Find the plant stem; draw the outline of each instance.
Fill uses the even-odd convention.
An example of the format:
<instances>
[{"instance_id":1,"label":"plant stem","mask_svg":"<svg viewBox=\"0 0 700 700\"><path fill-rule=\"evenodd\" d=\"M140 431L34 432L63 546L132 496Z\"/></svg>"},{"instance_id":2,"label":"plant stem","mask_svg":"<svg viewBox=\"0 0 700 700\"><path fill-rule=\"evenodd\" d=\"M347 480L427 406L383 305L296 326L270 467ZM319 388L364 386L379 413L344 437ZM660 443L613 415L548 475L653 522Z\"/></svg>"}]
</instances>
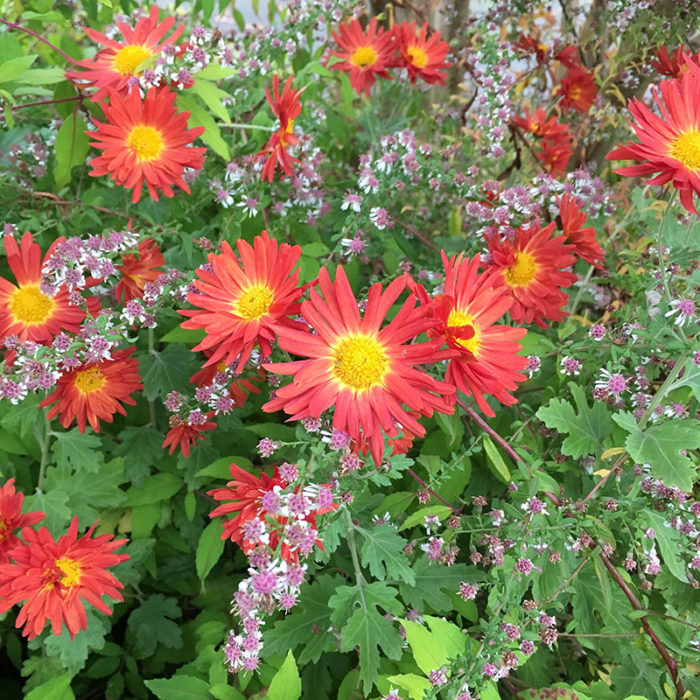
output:
<instances>
[{"instance_id":1,"label":"plant stem","mask_svg":"<svg viewBox=\"0 0 700 700\"><path fill-rule=\"evenodd\" d=\"M78 95L74 96L56 99L44 100L20 104L12 106L12 110L15 111L30 107L57 104L78 101L82 101L85 97L82 95Z\"/></svg>"},{"instance_id":2,"label":"plant stem","mask_svg":"<svg viewBox=\"0 0 700 700\"><path fill-rule=\"evenodd\" d=\"M12 29L18 30L24 32L45 44L65 58L69 63L75 63L74 59L62 50L39 34L20 25L0 18L0 23L5 25Z\"/></svg>"},{"instance_id":3,"label":"plant stem","mask_svg":"<svg viewBox=\"0 0 700 700\"><path fill-rule=\"evenodd\" d=\"M49 420L47 417L47 412L44 408L44 436L41 448L41 458L38 478L37 489L37 493L43 493L43 487L48 459L49 448L52 434Z\"/></svg>"},{"instance_id":4,"label":"plant stem","mask_svg":"<svg viewBox=\"0 0 700 700\"><path fill-rule=\"evenodd\" d=\"M671 370L663 383L656 392L643 416L638 423L638 429L643 429L656 408L664 398L669 388L677 378L680 373L683 369L687 360L690 358L684 353Z\"/></svg>"},{"instance_id":5,"label":"plant stem","mask_svg":"<svg viewBox=\"0 0 700 700\"><path fill-rule=\"evenodd\" d=\"M456 508L453 506L427 485L425 481L420 478L412 469L408 468L406 471L427 491L433 496L445 505L449 507L455 515L461 515L461 510Z\"/></svg>"},{"instance_id":6,"label":"plant stem","mask_svg":"<svg viewBox=\"0 0 700 700\"><path fill-rule=\"evenodd\" d=\"M670 655L668 651L651 627L645 615L640 620L645 631L662 657L669 671L672 680L676 689L678 699L682 698L685 694L685 690L679 676L676 662ZM599 555L602 562L612 577L631 603L634 610L645 610L641 604L625 581L609 560L604 554L600 553Z\"/></svg>"},{"instance_id":7,"label":"plant stem","mask_svg":"<svg viewBox=\"0 0 700 700\"><path fill-rule=\"evenodd\" d=\"M516 451L506 439L502 437L492 428L485 421L472 407L468 405L461 399L457 399L457 403L481 429L485 431L490 436L515 460L527 464L525 459L516 452Z\"/></svg>"},{"instance_id":8,"label":"plant stem","mask_svg":"<svg viewBox=\"0 0 700 700\"><path fill-rule=\"evenodd\" d=\"M277 128L250 124L238 123L232 123L228 124L224 123L219 124L220 128L240 129L245 130L257 130L271 132L277 131Z\"/></svg>"},{"instance_id":9,"label":"plant stem","mask_svg":"<svg viewBox=\"0 0 700 700\"><path fill-rule=\"evenodd\" d=\"M365 582L360 565L356 547L354 534L355 528L347 506L344 510L344 516L347 528L347 541L350 552L357 584L363 606L366 607L364 596L363 587Z\"/></svg>"}]
</instances>

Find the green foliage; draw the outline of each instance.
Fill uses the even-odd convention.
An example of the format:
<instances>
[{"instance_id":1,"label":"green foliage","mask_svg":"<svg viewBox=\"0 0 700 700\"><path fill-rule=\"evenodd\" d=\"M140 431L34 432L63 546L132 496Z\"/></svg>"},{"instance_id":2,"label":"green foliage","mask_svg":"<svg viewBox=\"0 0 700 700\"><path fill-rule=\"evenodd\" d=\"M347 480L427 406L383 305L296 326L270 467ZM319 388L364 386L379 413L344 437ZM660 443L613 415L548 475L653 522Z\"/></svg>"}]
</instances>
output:
<instances>
[{"instance_id":1,"label":"green foliage","mask_svg":"<svg viewBox=\"0 0 700 700\"><path fill-rule=\"evenodd\" d=\"M133 642L133 651L135 658L146 658L153 655L159 645L169 649L178 649L182 647L183 641L181 627L174 621L182 614L175 598L169 598L161 594L152 594L129 614L128 626Z\"/></svg>"},{"instance_id":2,"label":"green foliage","mask_svg":"<svg viewBox=\"0 0 700 700\"><path fill-rule=\"evenodd\" d=\"M411 585L415 582L415 576L405 557L401 552L407 541L399 536L393 526L387 524L377 526L371 530L357 529L365 540L361 551L362 561L369 569L372 575L381 580L388 578L404 581Z\"/></svg>"},{"instance_id":3,"label":"green foliage","mask_svg":"<svg viewBox=\"0 0 700 700\"><path fill-rule=\"evenodd\" d=\"M270 700L298 700L301 696L302 687L301 681L294 657L291 651L289 651L282 665L273 678L268 689L266 697Z\"/></svg>"}]
</instances>

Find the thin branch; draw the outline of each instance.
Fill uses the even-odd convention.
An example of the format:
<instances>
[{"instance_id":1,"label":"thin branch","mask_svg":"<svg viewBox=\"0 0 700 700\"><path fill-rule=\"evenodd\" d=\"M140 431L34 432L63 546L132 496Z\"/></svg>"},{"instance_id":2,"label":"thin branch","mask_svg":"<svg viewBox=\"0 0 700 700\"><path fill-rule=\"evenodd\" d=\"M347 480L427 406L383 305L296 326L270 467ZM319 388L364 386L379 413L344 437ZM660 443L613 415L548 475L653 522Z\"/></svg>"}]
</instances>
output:
<instances>
[{"instance_id":1,"label":"thin branch","mask_svg":"<svg viewBox=\"0 0 700 700\"><path fill-rule=\"evenodd\" d=\"M13 112L22 109L30 107L63 103L77 101L81 101L84 99L84 95L78 95L74 96L56 99L44 100L14 105L12 107Z\"/></svg>"},{"instance_id":2,"label":"thin branch","mask_svg":"<svg viewBox=\"0 0 700 700\"><path fill-rule=\"evenodd\" d=\"M485 421L472 407L466 404L463 400L458 398L457 403L474 422L491 437L515 460L527 464L526 460L518 454L506 439L501 436L492 428Z\"/></svg>"},{"instance_id":3,"label":"thin branch","mask_svg":"<svg viewBox=\"0 0 700 700\"><path fill-rule=\"evenodd\" d=\"M547 599L543 604L543 606L548 604L555 600L557 596L565 590L571 582L579 573L585 565L591 559L585 558L574 571L554 593L554 594Z\"/></svg>"},{"instance_id":4,"label":"thin branch","mask_svg":"<svg viewBox=\"0 0 700 700\"><path fill-rule=\"evenodd\" d=\"M436 249L436 246L413 226L402 221L389 213L389 217L397 224L402 227L421 241L430 248L434 250Z\"/></svg>"},{"instance_id":5,"label":"thin branch","mask_svg":"<svg viewBox=\"0 0 700 700\"><path fill-rule=\"evenodd\" d=\"M676 689L677 697L679 700L685 695L685 690L679 676L677 664L659 638L650 626L646 616L639 618L645 631L658 651L669 671L672 680ZM631 603L632 607L637 610L645 610L633 592L613 565L603 553L599 553L600 559L612 577Z\"/></svg>"},{"instance_id":6,"label":"thin branch","mask_svg":"<svg viewBox=\"0 0 700 700\"><path fill-rule=\"evenodd\" d=\"M72 57L39 34L20 25L0 18L0 23L5 25L12 29L18 30L24 32L45 44L65 58L70 63L75 63L76 61Z\"/></svg>"},{"instance_id":7,"label":"thin branch","mask_svg":"<svg viewBox=\"0 0 700 700\"><path fill-rule=\"evenodd\" d=\"M433 496L445 505L449 507L455 515L461 515L461 509L457 509L448 502L426 484L412 469L408 468L406 471L427 491Z\"/></svg>"}]
</instances>

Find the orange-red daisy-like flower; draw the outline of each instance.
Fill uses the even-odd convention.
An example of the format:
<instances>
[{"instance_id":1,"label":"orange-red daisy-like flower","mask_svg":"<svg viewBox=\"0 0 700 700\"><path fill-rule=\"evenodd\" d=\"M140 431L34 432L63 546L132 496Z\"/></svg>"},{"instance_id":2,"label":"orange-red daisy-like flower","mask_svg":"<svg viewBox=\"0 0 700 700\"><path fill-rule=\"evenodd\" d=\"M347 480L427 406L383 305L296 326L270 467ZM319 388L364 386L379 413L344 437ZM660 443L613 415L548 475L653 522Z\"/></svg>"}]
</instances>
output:
<instances>
[{"instance_id":1,"label":"orange-red daisy-like flower","mask_svg":"<svg viewBox=\"0 0 700 700\"><path fill-rule=\"evenodd\" d=\"M159 54L165 46L173 45L184 29L184 25L179 25L167 39L162 39L175 23L175 19L171 16L158 23L159 8L155 4L151 9L149 15L138 20L134 28L123 22L116 23L124 40L120 42L90 28L84 30L93 41L106 47L98 51L93 58L83 61L76 61L76 65L86 70L66 73L66 77L71 80L85 82L98 89L91 97L91 101L100 101L109 96L110 90L125 95L131 87L130 81L134 78L138 78L142 73L137 69L141 63Z\"/></svg>"},{"instance_id":2,"label":"orange-red daisy-like flower","mask_svg":"<svg viewBox=\"0 0 700 700\"><path fill-rule=\"evenodd\" d=\"M560 177L564 175L573 152L571 148L571 143L569 139L560 139L553 141L548 139L544 139L541 143L540 148L536 153L536 157L542 164L545 170L556 177Z\"/></svg>"},{"instance_id":3,"label":"orange-red daisy-like flower","mask_svg":"<svg viewBox=\"0 0 700 700\"><path fill-rule=\"evenodd\" d=\"M338 27L340 33L332 32L332 36L341 49L340 51L330 51L329 55L343 59L331 65L331 69L340 70L348 74L351 85L357 93L369 96L370 87L378 77L390 80L391 77L387 71L393 60L393 34L381 28L377 32L377 18L371 18L366 33L357 19Z\"/></svg>"},{"instance_id":4,"label":"orange-red daisy-like flower","mask_svg":"<svg viewBox=\"0 0 700 700\"><path fill-rule=\"evenodd\" d=\"M662 75L674 78L680 78L684 72L687 72L690 68L688 61L700 66L700 52L693 55L687 53L682 43L674 52L672 58L665 46L661 46L654 51L657 60L651 60L650 65L654 68Z\"/></svg>"},{"instance_id":5,"label":"orange-red daisy-like flower","mask_svg":"<svg viewBox=\"0 0 700 700\"><path fill-rule=\"evenodd\" d=\"M16 619L16 628L24 627L23 634L31 640L43 631L46 621L50 619L53 635L60 635L64 622L71 638L88 626L83 602L89 603L102 613L109 615L113 612L101 598L105 595L117 601L124 600L119 591L124 586L106 569L130 558L125 554L115 554L114 551L126 543L125 539L115 540L108 534L93 537L94 525L82 537L77 538L78 520L75 516L66 534L55 541L45 526L36 531L26 526L20 534L26 543L17 544L10 552L12 563L0 564L0 612L5 613L15 604L24 603Z\"/></svg>"},{"instance_id":6,"label":"orange-red daisy-like flower","mask_svg":"<svg viewBox=\"0 0 700 700\"><path fill-rule=\"evenodd\" d=\"M441 39L441 34L437 30L427 39L428 24L424 24L418 33L415 20L409 24L407 20L394 27L395 46L398 52L398 58L395 65L406 68L411 82L415 83L418 77L430 84L445 84L447 75L445 71L453 64L444 60L449 50L448 44Z\"/></svg>"},{"instance_id":7,"label":"orange-red daisy-like flower","mask_svg":"<svg viewBox=\"0 0 700 700\"><path fill-rule=\"evenodd\" d=\"M176 415L170 417L170 429L163 442L163 449L170 448L167 454L172 454L179 448L184 457L189 457L191 449L196 445L199 440L206 440L202 433L208 430L214 430L217 424L210 420L214 415L214 411L209 411L205 416L206 420L202 424L190 423Z\"/></svg>"},{"instance_id":8,"label":"orange-red daisy-like flower","mask_svg":"<svg viewBox=\"0 0 700 700\"><path fill-rule=\"evenodd\" d=\"M266 96L273 112L280 122L279 128L270 138L261 151L256 155L268 157L262 171L262 179L272 182L277 164L281 171L288 176L292 176L294 164L301 162L289 154L287 148L298 144L298 139L293 132L294 121L299 115L301 111L301 103L299 99L305 88L295 91L291 87L293 76L289 77L280 96L278 76L274 75L272 81L272 94L266 85Z\"/></svg>"},{"instance_id":9,"label":"orange-red daisy-like flower","mask_svg":"<svg viewBox=\"0 0 700 700\"><path fill-rule=\"evenodd\" d=\"M14 534L18 529L34 525L39 522L45 517L45 513L37 511L26 513L22 513L24 494L20 492L16 492L14 486L14 478L10 478L0 489L0 565L9 562L9 551L16 545L21 543L20 539Z\"/></svg>"},{"instance_id":10,"label":"orange-red daisy-like flower","mask_svg":"<svg viewBox=\"0 0 700 700\"><path fill-rule=\"evenodd\" d=\"M562 226L562 231L568 243L574 245L576 254L584 260L596 267L602 269L601 263L604 259L604 253L596 238L596 230L591 226L586 227L587 215L580 208L576 199L565 194L558 201Z\"/></svg>"},{"instance_id":11,"label":"orange-red daisy-like flower","mask_svg":"<svg viewBox=\"0 0 700 700\"><path fill-rule=\"evenodd\" d=\"M4 278L0 278L0 339L11 334L18 336L20 340L47 343L62 331L77 333L86 314L80 307L69 305L69 291L62 286L54 296L43 293L41 288L43 263L51 256L56 246L65 239L56 239L42 260L40 245L34 242L31 232L26 232L23 236L19 247L13 236L4 237L4 245L8 263L17 281L16 285Z\"/></svg>"},{"instance_id":12,"label":"orange-red daisy-like flower","mask_svg":"<svg viewBox=\"0 0 700 700\"><path fill-rule=\"evenodd\" d=\"M204 127L186 129L190 112L178 113L174 105L176 94L165 88L151 88L143 101L138 90L134 90L127 97L112 93L109 104L101 105L107 121L103 123L92 119L98 130L85 132L95 141L91 144L104 152L91 161L92 168L90 176L110 175L116 184L133 190L131 199L134 203L139 201L144 181L151 197L157 201L159 189L168 197L173 197L173 185L189 193L190 189L182 177L185 168L201 169L206 148L189 146L194 140L204 132Z\"/></svg>"},{"instance_id":13,"label":"orange-red daisy-like flower","mask_svg":"<svg viewBox=\"0 0 700 700\"><path fill-rule=\"evenodd\" d=\"M163 265L165 260L157 243L152 239L147 239L139 242L137 247L138 257L131 253L126 254L122 256L122 264L116 267L121 273L121 278L117 285L116 292L117 298L126 302L136 298L142 298L146 283L156 281L161 274L157 268Z\"/></svg>"},{"instance_id":14,"label":"orange-red daisy-like flower","mask_svg":"<svg viewBox=\"0 0 700 700\"><path fill-rule=\"evenodd\" d=\"M216 423L210 420L214 415L213 411L205 413L206 420L200 424L191 423L176 415L171 416L169 422L170 428L162 445L163 449L169 448L169 454L173 454L178 447L184 457L188 458L190 454L191 448L195 447L198 441L206 441L206 437L202 435L203 432L217 428Z\"/></svg>"},{"instance_id":15,"label":"orange-red daisy-like flower","mask_svg":"<svg viewBox=\"0 0 700 700\"><path fill-rule=\"evenodd\" d=\"M552 141L567 140L571 138L567 124L560 124L554 116L548 118L544 109L539 106L531 116L527 107L524 107L524 117L515 117L511 120L513 124L539 138L547 139Z\"/></svg>"},{"instance_id":16,"label":"orange-red daisy-like flower","mask_svg":"<svg viewBox=\"0 0 700 700\"><path fill-rule=\"evenodd\" d=\"M682 205L691 213L697 213L693 200L693 194L700 196L700 71L686 71L679 80L674 79L663 81L659 85L662 99L655 93L655 99L663 117L658 116L636 99L630 100L629 109L636 121L630 122L641 143L629 142L618 147L607 155L607 160L618 160L627 159L641 162L637 165L616 169L618 174L630 176L658 174L644 184L662 185L670 181L679 192Z\"/></svg>"},{"instance_id":17,"label":"orange-red daisy-like flower","mask_svg":"<svg viewBox=\"0 0 700 700\"><path fill-rule=\"evenodd\" d=\"M576 282L576 274L562 270L574 263L573 246L566 245L564 236L551 237L555 225L553 222L541 230L535 225L518 229L512 241L502 241L494 237L487 242L493 267L501 272L501 281L514 301L510 311L511 318L517 323L535 323L542 328L546 327L545 319L560 321L566 318L562 308L568 302L568 295L560 290Z\"/></svg>"},{"instance_id":18,"label":"orange-red daisy-like flower","mask_svg":"<svg viewBox=\"0 0 700 700\"><path fill-rule=\"evenodd\" d=\"M597 94L597 88L593 74L579 65L574 65L566 74L559 85L558 90L562 97L561 101L561 105L564 110L568 112L572 108L581 113L585 113L589 110L593 103Z\"/></svg>"},{"instance_id":19,"label":"orange-red daisy-like flower","mask_svg":"<svg viewBox=\"0 0 700 700\"><path fill-rule=\"evenodd\" d=\"M378 282L370 288L366 310L362 317L344 270L339 266L333 283L325 269L320 270L318 287L322 295L312 288L310 301L303 302L301 312L313 332L280 327L279 345L286 351L309 359L284 363L263 365L268 370L293 377L292 382L278 389L275 398L262 407L269 412L282 409L296 419L319 416L333 406L333 427L348 433L352 439L368 444L375 463L380 465L384 446L383 431L389 438L397 436L400 426L422 437L426 430L403 406L430 417L435 409L450 414L453 410L453 388L417 369L415 365L437 361L450 355L451 351L440 351L441 341L406 344L435 324L425 308L415 309L416 299L412 294L387 326L381 327L387 313L407 285L403 277L393 281L384 292Z\"/></svg>"},{"instance_id":20,"label":"orange-red daisy-like flower","mask_svg":"<svg viewBox=\"0 0 700 700\"><path fill-rule=\"evenodd\" d=\"M138 361L130 358L136 349L132 347L112 352L112 359L83 365L62 375L57 382L55 390L40 403L41 407L53 405L48 414L49 419L59 415L61 425L67 429L75 419L81 433L85 431L88 422L95 432L99 432L101 419L111 424L115 413L127 415L122 404L135 405L135 400L129 395L143 387L138 371Z\"/></svg>"},{"instance_id":21,"label":"orange-red daisy-like flower","mask_svg":"<svg viewBox=\"0 0 700 700\"><path fill-rule=\"evenodd\" d=\"M298 547L293 549L288 542L281 540L280 535L289 519L278 512L269 510L269 505L264 502L265 495L269 493L277 495L281 491L287 488L287 483L280 475L278 467L274 468L272 478L263 472L259 479L232 463L229 469L234 480L227 482L227 488L215 489L208 492L216 501L227 501L210 512L210 518L233 513L237 514L233 518L224 522L221 539L229 539L239 545L246 554L253 550L260 540L251 541L250 535L246 533L246 524L256 521L264 525L266 542L273 550L280 546L280 556L288 562L298 563L299 555ZM300 519L316 531L316 516L328 513L336 509L338 505L331 502L330 506L314 508ZM323 549L322 541L317 537L310 547L314 544ZM293 493L297 494L301 491L301 487L297 487ZM259 533L261 528L253 528ZM329 484L322 484L326 489Z\"/></svg>"},{"instance_id":22,"label":"orange-red daisy-like flower","mask_svg":"<svg viewBox=\"0 0 700 700\"><path fill-rule=\"evenodd\" d=\"M459 353L449 361L445 379L468 396L473 396L480 409L488 416L495 416L485 397L491 395L502 404L508 405L518 402L509 392L517 390L517 383L527 379L521 372L527 364L527 358L518 354L522 348L518 342L526 333L526 329L494 324L513 306L513 299L504 286L500 285L500 272L494 268L479 274L480 256L464 259L462 255L449 258L442 252L445 275L444 295L437 297L433 312L440 324L428 332L429 336L444 338L450 347ZM424 303L430 301L421 287L420 296Z\"/></svg>"},{"instance_id":23,"label":"orange-red daisy-like flower","mask_svg":"<svg viewBox=\"0 0 700 700\"><path fill-rule=\"evenodd\" d=\"M238 358L237 371L241 371L255 346L259 346L264 356L271 355L271 344L278 332L285 328L296 328L301 325L287 317L298 313L302 288L298 286L299 270L293 270L301 254L301 248L284 243L280 245L264 231L254 239L253 246L240 238L237 242L240 261L228 243L222 243L222 254L209 254L208 259L212 272L201 268L196 271L200 278L193 282L198 291L188 294L187 301L200 309L178 311L191 319L181 325L187 329L205 329L206 336L196 347L194 351L214 349L205 366L222 361L229 365Z\"/></svg>"}]
</instances>

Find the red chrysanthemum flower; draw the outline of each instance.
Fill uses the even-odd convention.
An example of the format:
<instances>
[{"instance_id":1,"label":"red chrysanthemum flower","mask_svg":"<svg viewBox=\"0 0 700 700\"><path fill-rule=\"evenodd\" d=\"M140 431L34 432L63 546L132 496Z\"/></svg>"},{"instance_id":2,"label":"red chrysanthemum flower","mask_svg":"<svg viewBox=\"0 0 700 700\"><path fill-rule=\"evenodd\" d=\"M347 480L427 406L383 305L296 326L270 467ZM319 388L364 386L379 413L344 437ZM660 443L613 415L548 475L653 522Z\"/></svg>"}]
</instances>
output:
<instances>
[{"instance_id":1,"label":"red chrysanthemum flower","mask_svg":"<svg viewBox=\"0 0 700 700\"><path fill-rule=\"evenodd\" d=\"M329 66L332 70L340 70L348 74L351 85L357 93L369 96L370 87L378 77L391 80L387 68L392 65L393 55L393 34L381 28L377 32L377 18L371 18L366 33L357 19L338 27L340 33L332 32L332 36L341 49L340 51L330 51L329 55L343 59Z\"/></svg>"},{"instance_id":2,"label":"red chrysanthemum flower","mask_svg":"<svg viewBox=\"0 0 700 700\"><path fill-rule=\"evenodd\" d=\"M14 486L14 478L10 478L0 489L0 565L9 562L9 551L16 545L21 543L20 539L14 534L18 529L34 525L39 522L45 517L45 513L38 511L22 513L24 494L20 492L16 492Z\"/></svg>"},{"instance_id":3,"label":"red chrysanthemum flower","mask_svg":"<svg viewBox=\"0 0 700 700\"><path fill-rule=\"evenodd\" d=\"M432 311L440 323L427 335L445 339L449 347L459 353L449 361L445 379L466 395L473 396L478 406L488 416L495 416L485 397L491 395L502 404L508 405L518 402L509 392L517 389L517 383L527 379L521 372L527 364L527 358L518 354L522 348L518 342L526 333L525 328L515 328L505 325L493 325L513 306L513 299L504 286L500 285L501 272L494 268L479 274L480 256L464 259L462 255L448 259L443 250L442 257L445 270L444 294L438 297ZM419 287L419 297L424 304L430 302L424 290Z\"/></svg>"},{"instance_id":4,"label":"red chrysanthemum flower","mask_svg":"<svg viewBox=\"0 0 700 700\"><path fill-rule=\"evenodd\" d=\"M129 395L143 387L138 371L138 361L130 358L136 349L132 347L112 352L112 359L94 363L89 363L63 374L58 380L55 390L40 403L40 407L53 405L48 414L49 419L59 415L61 425L66 429L76 420L80 433L84 432L88 422L95 432L100 431L100 419L111 424L115 413L127 415L122 404L135 405L135 400Z\"/></svg>"},{"instance_id":5,"label":"red chrysanthemum flower","mask_svg":"<svg viewBox=\"0 0 700 700\"><path fill-rule=\"evenodd\" d=\"M492 266L501 272L502 283L514 300L510 312L511 318L517 323L535 323L542 328L546 327L545 319L560 321L566 317L562 309L568 301L568 295L560 290L576 282L576 274L562 270L574 263L573 246L565 245L564 236L551 237L555 224L551 223L541 230L535 225L518 229L512 241L502 241L494 237L488 241Z\"/></svg>"},{"instance_id":6,"label":"red chrysanthemum flower","mask_svg":"<svg viewBox=\"0 0 700 700\"><path fill-rule=\"evenodd\" d=\"M683 43L674 52L672 58L665 46L661 46L654 51L657 60L651 60L649 64L661 74L673 78L680 78L684 72L689 70L688 60L700 67L700 52L693 55L687 54Z\"/></svg>"},{"instance_id":7,"label":"red chrysanthemum flower","mask_svg":"<svg viewBox=\"0 0 700 700\"><path fill-rule=\"evenodd\" d=\"M175 43L184 29L184 25L178 26L167 39L161 41L165 35L174 25L175 19L171 16L158 23L159 8L155 4L151 9L149 15L138 20L134 28L123 22L116 23L123 37L122 43L90 28L84 29L89 37L97 43L107 47L98 51L94 57L88 60L75 62L83 71L69 72L65 75L69 80L86 82L98 89L91 97L91 101L100 101L107 97L111 90L125 96L132 86L130 81L142 74L136 69L144 61L159 54L164 47Z\"/></svg>"},{"instance_id":8,"label":"red chrysanthemum flower","mask_svg":"<svg viewBox=\"0 0 700 700\"><path fill-rule=\"evenodd\" d=\"M319 284L322 295L311 289L311 300L303 302L301 313L314 332L280 327L279 345L286 351L310 359L262 366L273 372L293 376L292 383L277 389L275 398L263 406L263 410L270 412L282 409L294 420L319 416L333 406L333 428L347 432L353 440L365 439L376 463L380 465L384 446L383 432L389 437L396 437L400 426L421 437L426 431L402 405L429 417L435 411L452 413L453 388L417 369L415 365L437 361L451 355L451 351L440 351L441 341L405 344L435 324L427 315L427 308L415 308L416 298L411 294L387 327L380 328L387 313L404 289L406 282L402 277L391 283L383 293L379 282L370 288L366 310L362 318L343 268L339 266L333 283L324 267L320 271Z\"/></svg>"},{"instance_id":9,"label":"red chrysanthemum flower","mask_svg":"<svg viewBox=\"0 0 700 700\"><path fill-rule=\"evenodd\" d=\"M82 537L77 538L78 520L75 516L66 534L55 541L46 527L41 527L38 531L25 527L20 534L27 544L20 543L9 552L13 563L0 564L0 612L5 613L15 604L24 603L16 621L16 628L24 627L22 634L31 639L42 633L46 620L50 620L53 634L59 636L64 622L71 638L88 626L83 602L89 603L106 615L113 613L102 598L105 594L116 601L124 600L119 591L124 586L106 569L130 558L127 554L115 554L114 551L126 543L127 539L113 540L109 533L92 538L95 524Z\"/></svg>"},{"instance_id":10,"label":"red chrysanthemum flower","mask_svg":"<svg viewBox=\"0 0 700 700\"><path fill-rule=\"evenodd\" d=\"M177 415L172 415L169 421L170 429L167 434L162 445L163 449L169 448L169 454L172 455L178 447L185 458L189 457L191 449L195 446L198 441L206 441L206 437L202 435L203 432L217 428L216 423L210 420L214 415L213 411L206 413L206 421L200 425L189 423Z\"/></svg>"},{"instance_id":11,"label":"red chrysanthemum flower","mask_svg":"<svg viewBox=\"0 0 700 700\"><path fill-rule=\"evenodd\" d=\"M616 169L616 173L629 176L658 174L644 184L660 185L671 181L680 194L681 203L689 212L698 214L693 202L693 192L700 197L700 71L686 71L679 80L667 80L660 83L661 100L657 92L654 97L663 117L657 116L646 106L636 99L630 100L629 109L636 122L630 122L641 143L629 142L620 146L607 155L608 160L627 160L642 161L637 165Z\"/></svg>"},{"instance_id":12,"label":"red chrysanthemum flower","mask_svg":"<svg viewBox=\"0 0 700 700\"><path fill-rule=\"evenodd\" d=\"M91 161L91 176L109 175L116 184L133 190L132 199L134 203L139 201L144 181L152 199L158 201L158 189L168 197L173 197L173 185L189 193L189 187L182 177L185 168L201 169L206 148L189 146L194 140L204 132L204 127L186 129L190 112L178 113L174 105L176 94L165 88L151 88L143 101L138 90L124 97L112 92L109 104L103 103L102 107L107 121L103 123L92 119L98 130L85 132L95 141L92 145L104 152Z\"/></svg>"},{"instance_id":13,"label":"red chrysanthemum flower","mask_svg":"<svg viewBox=\"0 0 700 700\"><path fill-rule=\"evenodd\" d=\"M301 103L299 99L305 88L295 91L290 88L294 76L289 77L280 96L278 76L274 75L272 81L272 94L266 85L265 89L268 102L273 112L280 122L279 130L273 134L257 156L268 156L262 171L262 179L272 182L277 164L281 171L288 176L292 176L294 164L301 162L289 154L287 148L298 144L298 139L293 133L294 120L298 117L301 111Z\"/></svg>"},{"instance_id":14,"label":"red chrysanthemum flower","mask_svg":"<svg viewBox=\"0 0 700 700\"><path fill-rule=\"evenodd\" d=\"M0 277L0 339L12 334L16 335L23 341L31 341L46 344L62 331L78 333L86 314L82 309L69 303L69 291L62 286L54 296L49 296L41 291L42 265L52 254L54 250L64 239L59 237L51 246L42 260L40 245L34 243L31 232L26 232L22 237L20 247L12 236L5 236L4 245L8 263L17 281L16 285L5 279Z\"/></svg>"},{"instance_id":15,"label":"red chrysanthemum flower","mask_svg":"<svg viewBox=\"0 0 700 700\"><path fill-rule=\"evenodd\" d=\"M427 35L428 25L424 24L417 34L416 21L410 22L406 21L394 27L395 46L398 52L398 60L395 65L406 68L411 82L415 83L418 77L430 84L445 84L447 75L444 71L453 64L444 60L449 50L448 44L442 40L439 32L435 31L428 40Z\"/></svg>"},{"instance_id":16,"label":"red chrysanthemum flower","mask_svg":"<svg viewBox=\"0 0 700 700\"><path fill-rule=\"evenodd\" d=\"M581 113L585 113L589 110L593 103L597 94L597 88L593 74L579 65L575 65L567 71L558 88L558 92L562 95L561 105L564 110L568 112L572 108Z\"/></svg>"},{"instance_id":17,"label":"red chrysanthemum flower","mask_svg":"<svg viewBox=\"0 0 700 700\"><path fill-rule=\"evenodd\" d=\"M259 478L232 463L229 468L233 479L227 483L227 488L209 490L208 494L218 501L230 501L220 505L210 513L210 518L236 513L232 519L224 521L223 530L221 539L234 541L247 554L257 546L258 542L251 542L246 536L246 524L257 519L268 528L269 547L274 550L281 544L280 555L285 561L298 563L299 553L295 547L293 551L288 542L280 541L280 533L288 522L288 518L266 510L263 504L263 498L267 493L286 489L287 483L279 474L278 467L274 467L272 478L263 472ZM313 509L301 519L316 531L316 516L328 513L336 509L338 505L332 503L329 507ZM316 538L314 543L323 551L322 540ZM297 487L294 492L298 494L302 487ZM270 521L278 525L269 527ZM328 488L328 483L320 485Z\"/></svg>"},{"instance_id":18,"label":"red chrysanthemum flower","mask_svg":"<svg viewBox=\"0 0 700 700\"><path fill-rule=\"evenodd\" d=\"M565 46L554 50L553 59L559 62L567 68L572 68L580 64L580 60L578 47L574 46Z\"/></svg>"},{"instance_id":19,"label":"red chrysanthemum flower","mask_svg":"<svg viewBox=\"0 0 700 700\"><path fill-rule=\"evenodd\" d=\"M161 273L157 268L163 265L165 261L158 245L153 239L147 239L139 242L137 247L138 259L132 252L122 256L122 264L116 267L121 273L121 278L116 287L116 294L117 298L126 302L136 298L142 298L146 283L153 282L159 278Z\"/></svg>"},{"instance_id":20,"label":"red chrysanthemum flower","mask_svg":"<svg viewBox=\"0 0 700 700\"><path fill-rule=\"evenodd\" d=\"M270 355L272 350L271 344L280 329L295 328L301 326L287 317L298 313L300 299L303 289L298 286L299 270L293 271L301 253L301 248L284 243L280 245L264 231L254 239L253 246L240 238L237 242L240 261L228 243L222 243L222 254L210 254L207 259L212 268L211 272L199 267L197 271L200 279L193 281L198 292L188 294L187 301L200 309L178 311L191 319L181 325L187 329L205 329L206 336L193 350L214 349L205 366L222 361L229 365L238 358L237 371L241 371L255 346L259 346L264 357Z\"/></svg>"},{"instance_id":21,"label":"red chrysanthemum flower","mask_svg":"<svg viewBox=\"0 0 700 700\"><path fill-rule=\"evenodd\" d=\"M552 175L556 177L561 177L566 173L566 169L573 153L569 139L561 139L555 140L543 139L538 150L535 153L536 157L542 164L545 170Z\"/></svg>"},{"instance_id":22,"label":"red chrysanthemum flower","mask_svg":"<svg viewBox=\"0 0 700 700\"><path fill-rule=\"evenodd\" d=\"M604 260L604 253L596 238L596 230L592 227L586 227L587 215L580 208L576 199L565 194L558 201L562 226L562 231L568 243L574 245L576 254L584 260L596 267L602 269L600 262Z\"/></svg>"},{"instance_id":23,"label":"red chrysanthemum flower","mask_svg":"<svg viewBox=\"0 0 700 700\"><path fill-rule=\"evenodd\" d=\"M553 141L568 141L571 137L567 124L560 124L555 117L547 118L546 111L542 108L537 108L531 116L527 107L524 109L524 117L515 117L511 120L513 124L539 138L547 139Z\"/></svg>"}]
</instances>

